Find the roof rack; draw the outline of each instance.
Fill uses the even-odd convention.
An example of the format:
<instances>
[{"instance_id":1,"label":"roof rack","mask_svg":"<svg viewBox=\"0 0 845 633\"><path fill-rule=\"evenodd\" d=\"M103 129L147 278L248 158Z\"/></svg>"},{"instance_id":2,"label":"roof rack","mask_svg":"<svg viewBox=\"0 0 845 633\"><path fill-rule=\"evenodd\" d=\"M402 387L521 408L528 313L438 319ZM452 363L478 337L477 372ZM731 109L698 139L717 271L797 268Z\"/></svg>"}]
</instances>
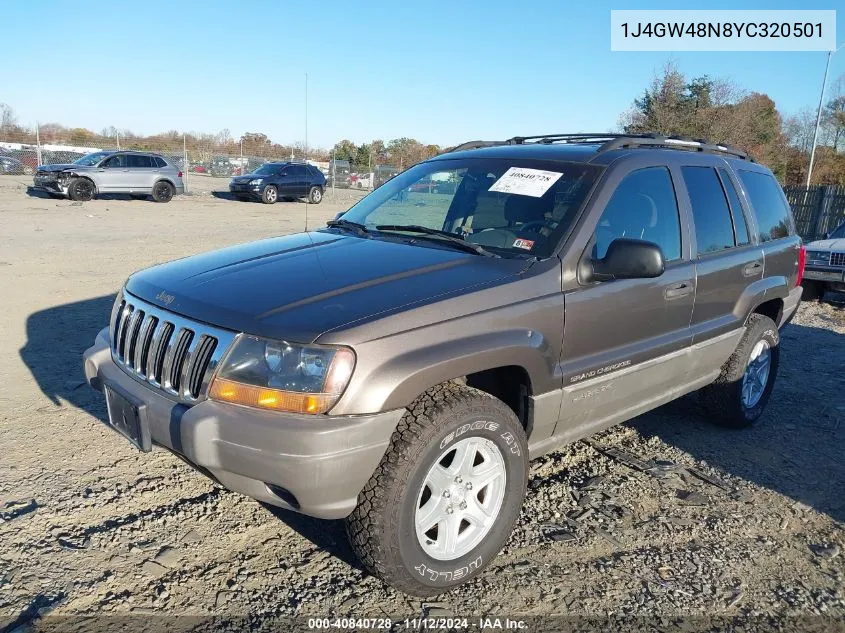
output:
<instances>
[{"instance_id":1,"label":"roof rack","mask_svg":"<svg viewBox=\"0 0 845 633\"><path fill-rule=\"evenodd\" d=\"M541 144L601 144L596 153L598 155L612 150L642 147L658 147L723 154L754 162L747 153L724 143L712 143L706 140L682 136L669 136L656 133L636 134L596 133L570 133L568 134L552 134L525 136L516 136L503 141L471 141L449 149L449 152L504 145Z\"/></svg>"}]
</instances>

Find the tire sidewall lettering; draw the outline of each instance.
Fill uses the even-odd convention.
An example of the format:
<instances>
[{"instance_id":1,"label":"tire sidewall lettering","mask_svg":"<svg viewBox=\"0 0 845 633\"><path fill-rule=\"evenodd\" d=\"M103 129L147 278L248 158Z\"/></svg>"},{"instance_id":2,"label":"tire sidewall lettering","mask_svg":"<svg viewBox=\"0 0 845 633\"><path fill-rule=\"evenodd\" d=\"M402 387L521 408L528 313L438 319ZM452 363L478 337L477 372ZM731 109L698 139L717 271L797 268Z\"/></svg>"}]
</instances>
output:
<instances>
[{"instance_id":1,"label":"tire sidewall lettering","mask_svg":"<svg viewBox=\"0 0 845 633\"><path fill-rule=\"evenodd\" d=\"M499 546L492 552L491 545L506 522L509 536L512 523L506 514L515 510L513 521L518 516L522 500L517 504L508 504L507 495L502 510L490 532L480 544L461 558L441 561L432 558L425 553L417 539L414 523L415 506L423 479L433 459L457 440L473 436L495 443L504 457L507 481L506 488L512 498L520 485L523 495L527 479L525 475L524 450L516 435L501 423L476 413L476 419L472 419L473 414L467 410L462 419L447 424L439 440L434 438L413 475L409 479L400 519L400 550L408 570L426 584L433 586L447 586L473 575L498 553Z\"/></svg>"}]
</instances>

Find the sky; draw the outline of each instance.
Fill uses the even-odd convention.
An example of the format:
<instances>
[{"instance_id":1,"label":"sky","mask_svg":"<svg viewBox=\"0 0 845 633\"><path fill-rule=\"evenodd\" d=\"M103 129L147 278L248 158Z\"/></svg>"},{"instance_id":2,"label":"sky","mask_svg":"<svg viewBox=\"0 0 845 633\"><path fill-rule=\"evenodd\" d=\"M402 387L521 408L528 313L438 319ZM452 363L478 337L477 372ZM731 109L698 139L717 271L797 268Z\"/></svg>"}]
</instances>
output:
<instances>
[{"instance_id":1,"label":"sky","mask_svg":"<svg viewBox=\"0 0 845 633\"><path fill-rule=\"evenodd\" d=\"M22 124L53 122L100 131L108 125L142 134L172 130L214 133L227 128L236 139L244 132L264 132L276 143L303 142L326 149L344 137L358 143L406 136L444 146L469 140L574 131L605 132L616 128L620 115L644 91L657 71L671 59L687 77L706 75L733 80L745 89L768 94L785 115L817 107L827 54L823 52L610 52L610 9L675 9L678 1L617 2L556 0L426 0L422 2L286 2L255 0L245 3L146 0L143 4L115 2L90 4L83 10L68 10L65 1L6 2L1 28L0 101L12 106ZM841 1L736 1L683 2L683 9L837 9L837 42L845 42L845 5ZM845 73L845 47L831 59L830 84Z\"/></svg>"}]
</instances>

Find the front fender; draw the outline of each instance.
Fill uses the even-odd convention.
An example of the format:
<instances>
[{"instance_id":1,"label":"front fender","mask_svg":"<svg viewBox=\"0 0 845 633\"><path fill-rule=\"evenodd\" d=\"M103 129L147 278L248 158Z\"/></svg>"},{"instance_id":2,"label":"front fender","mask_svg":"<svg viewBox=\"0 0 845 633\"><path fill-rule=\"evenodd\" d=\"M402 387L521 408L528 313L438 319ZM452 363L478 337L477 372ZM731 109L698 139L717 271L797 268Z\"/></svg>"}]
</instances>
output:
<instances>
[{"instance_id":1,"label":"front fender","mask_svg":"<svg viewBox=\"0 0 845 633\"><path fill-rule=\"evenodd\" d=\"M385 362L375 364L360 356L352 381L341 399L331 412L332 415L359 414L389 410L407 406L431 386L472 373L502 366L519 366L527 372L535 393L541 393L560 386L559 374L556 370L559 348L539 331L526 329L509 330L469 334L463 338L449 340L415 348L396 355L397 346Z\"/></svg>"}]
</instances>

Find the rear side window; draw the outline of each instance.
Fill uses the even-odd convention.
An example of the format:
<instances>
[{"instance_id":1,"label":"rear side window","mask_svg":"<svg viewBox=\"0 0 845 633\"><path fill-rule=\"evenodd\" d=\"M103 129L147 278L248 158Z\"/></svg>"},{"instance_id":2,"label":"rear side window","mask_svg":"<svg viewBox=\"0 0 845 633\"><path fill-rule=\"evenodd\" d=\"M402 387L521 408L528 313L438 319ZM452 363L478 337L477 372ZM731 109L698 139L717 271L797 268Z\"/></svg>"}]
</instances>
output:
<instances>
[{"instance_id":1,"label":"rear side window","mask_svg":"<svg viewBox=\"0 0 845 633\"><path fill-rule=\"evenodd\" d=\"M681 253L680 226L678 208L674 189L669 171L664 167L653 167L635 171L627 175L619 184L607 204L597 227L595 237L594 258L603 258L610 243L617 238L630 238L651 241L660 246L667 261L680 259Z\"/></svg>"},{"instance_id":2,"label":"rear side window","mask_svg":"<svg viewBox=\"0 0 845 633\"><path fill-rule=\"evenodd\" d=\"M152 162L150 156L129 154L125 157L126 159L126 166L132 168L148 168L152 167Z\"/></svg>"},{"instance_id":3,"label":"rear side window","mask_svg":"<svg viewBox=\"0 0 845 633\"><path fill-rule=\"evenodd\" d=\"M760 243L789 236L794 232L790 211L781 190L780 186L774 178L768 174L743 170L737 170L746 191L757 221Z\"/></svg>"},{"instance_id":4,"label":"rear side window","mask_svg":"<svg viewBox=\"0 0 845 633\"><path fill-rule=\"evenodd\" d=\"M152 157L153 162L155 167L161 168L166 166L166 162L160 157Z\"/></svg>"},{"instance_id":5,"label":"rear side window","mask_svg":"<svg viewBox=\"0 0 845 633\"><path fill-rule=\"evenodd\" d=\"M725 169L719 169L722 184L729 200L734 224L736 241L739 246L750 244L750 240L747 225L738 194L729 175Z\"/></svg>"},{"instance_id":6,"label":"rear side window","mask_svg":"<svg viewBox=\"0 0 845 633\"><path fill-rule=\"evenodd\" d=\"M699 255L720 251L735 246L732 220L727 200L715 169L708 167L696 167L689 166L681 168L691 202Z\"/></svg>"}]
</instances>

